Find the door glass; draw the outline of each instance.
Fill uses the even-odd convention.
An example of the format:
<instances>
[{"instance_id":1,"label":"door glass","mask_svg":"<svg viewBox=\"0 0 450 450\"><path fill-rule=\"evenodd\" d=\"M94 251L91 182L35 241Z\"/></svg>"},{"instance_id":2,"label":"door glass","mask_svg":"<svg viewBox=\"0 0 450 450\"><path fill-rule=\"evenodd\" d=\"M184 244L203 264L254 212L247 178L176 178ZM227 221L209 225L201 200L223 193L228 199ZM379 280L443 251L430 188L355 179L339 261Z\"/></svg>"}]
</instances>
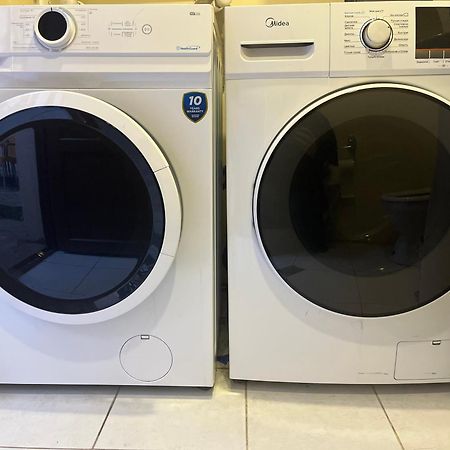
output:
<instances>
[{"instance_id":1,"label":"door glass","mask_svg":"<svg viewBox=\"0 0 450 450\"><path fill-rule=\"evenodd\" d=\"M71 314L86 313L101 310L119 302L137 289L153 269L162 245L165 223L163 202L156 178L142 154L126 136L102 119L78 110L54 106L32 108L13 114L0 121L0 274L1 286L19 300L48 311Z\"/></svg>"},{"instance_id":2,"label":"door glass","mask_svg":"<svg viewBox=\"0 0 450 450\"><path fill-rule=\"evenodd\" d=\"M450 113L448 105L422 93L393 87L362 88L330 99L299 119L287 132L273 151L263 172L257 195L257 227L266 253L273 267L289 286L302 296L322 307L340 313L358 316L386 316L412 310L432 301L448 291L450 283Z\"/></svg>"}]
</instances>

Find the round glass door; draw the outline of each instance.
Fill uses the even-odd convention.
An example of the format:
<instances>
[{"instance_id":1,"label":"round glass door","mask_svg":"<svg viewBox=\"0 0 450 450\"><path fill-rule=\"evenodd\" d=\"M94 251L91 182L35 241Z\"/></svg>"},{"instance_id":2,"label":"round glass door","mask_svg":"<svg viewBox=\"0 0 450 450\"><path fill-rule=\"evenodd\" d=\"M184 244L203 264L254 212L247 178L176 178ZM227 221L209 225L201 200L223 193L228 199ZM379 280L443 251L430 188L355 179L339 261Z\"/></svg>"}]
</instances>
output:
<instances>
[{"instance_id":1,"label":"round glass door","mask_svg":"<svg viewBox=\"0 0 450 450\"><path fill-rule=\"evenodd\" d=\"M104 310L125 300L150 279L158 266L163 247L170 239L178 241L177 232L167 235L167 218L179 215L179 205L167 205L164 200L166 192L154 170L169 170L167 163L154 142L137 123L117 109L99 100L78 94L60 92L56 97L51 93L29 94L10 101L1 111L17 110L0 118L0 273L1 287L14 298L42 311L71 315L90 313ZM179 222L169 228L179 231ZM158 167L151 167L152 160L158 161Z\"/></svg>"},{"instance_id":2,"label":"round glass door","mask_svg":"<svg viewBox=\"0 0 450 450\"><path fill-rule=\"evenodd\" d=\"M300 296L326 309L343 314L365 317L387 316L413 310L438 298L450 289L450 109L447 101L423 90L401 85L376 84L355 87L329 95L302 111L288 123L271 145L260 167L254 193L254 220L258 239L269 262L278 275Z\"/></svg>"}]
</instances>

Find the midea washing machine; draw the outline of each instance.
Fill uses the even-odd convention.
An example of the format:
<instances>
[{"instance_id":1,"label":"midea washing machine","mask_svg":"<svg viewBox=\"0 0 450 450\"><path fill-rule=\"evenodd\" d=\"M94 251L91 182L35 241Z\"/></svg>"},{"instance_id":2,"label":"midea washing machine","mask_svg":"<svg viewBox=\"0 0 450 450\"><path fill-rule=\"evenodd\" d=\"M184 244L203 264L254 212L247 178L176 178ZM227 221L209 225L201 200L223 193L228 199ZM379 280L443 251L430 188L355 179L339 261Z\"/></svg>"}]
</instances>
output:
<instances>
[{"instance_id":1,"label":"midea washing machine","mask_svg":"<svg viewBox=\"0 0 450 450\"><path fill-rule=\"evenodd\" d=\"M349 3L231 7L226 9L227 173L229 270L230 358L231 377L240 379L330 383L413 383L450 381L450 40L450 2L359 2Z\"/></svg>"},{"instance_id":2,"label":"midea washing machine","mask_svg":"<svg viewBox=\"0 0 450 450\"><path fill-rule=\"evenodd\" d=\"M214 19L211 5L67 5L63 7L7 6L0 8L0 320L1 383L125 384L212 386L214 379L216 273L215 188L216 174L216 130L219 94L213 87L220 84L220 58L214 46Z\"/></svg>"}]
</instances>

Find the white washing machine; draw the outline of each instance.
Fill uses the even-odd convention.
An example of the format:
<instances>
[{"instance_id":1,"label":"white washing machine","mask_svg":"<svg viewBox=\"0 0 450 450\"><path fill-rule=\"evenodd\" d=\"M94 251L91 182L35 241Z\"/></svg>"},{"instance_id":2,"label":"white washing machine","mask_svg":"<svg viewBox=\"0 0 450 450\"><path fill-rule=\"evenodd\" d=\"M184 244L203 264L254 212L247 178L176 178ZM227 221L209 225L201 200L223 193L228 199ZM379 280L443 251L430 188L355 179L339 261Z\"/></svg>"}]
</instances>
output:
<instances>
[{"instance_id":1,"label":"white washing machine","mask_svg":"<svg viewBox=\"0 0 450 450\"><path fill-rule=\"evenodd\" d=\"M0 323L1 383L32 383L211 386L214 382L216 267L215 197L216 193L216 129L219 93L213 87L220 84L220 59L214 47L213 9L210 5L68 5L63 7L11 6L0 8Z\"/></svg>"},{"instance_id":2,"label":"white washing machine","mask_svg":"<svg viewBox=\"0 0 450 450\"><path fill-rule=\"evenodd\" d=\"M363 2L326 4L232 7L226 9L227 172L229 271L230 355L231 378L241 379L328 383L409 383L450 381L450 37L450 2Z\"/></svg>"}]
</instances>

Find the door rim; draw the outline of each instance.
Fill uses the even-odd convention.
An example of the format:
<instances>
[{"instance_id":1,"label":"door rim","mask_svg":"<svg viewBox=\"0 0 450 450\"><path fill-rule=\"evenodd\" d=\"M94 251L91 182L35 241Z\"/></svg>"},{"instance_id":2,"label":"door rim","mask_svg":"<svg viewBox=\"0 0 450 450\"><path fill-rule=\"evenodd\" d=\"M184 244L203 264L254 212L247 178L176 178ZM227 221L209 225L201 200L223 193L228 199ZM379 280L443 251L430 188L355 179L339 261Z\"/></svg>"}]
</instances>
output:
<instances>
[{"instance_id":1,"label":"door rim","mask_svg":"<svg viewBox=\"0 0 450 450\"><path fill-rule=\"evenodd\" d=\"M100 99L76 92L51 90L23 94L6 100L0 104L0 121L15 113L37 107L46 107L50 106L71 108L85 112L98 117L105 121L118 130L133 143L147 162L157 181L163 201L166 224L161 249L152 271L137 289L127 297L115 304L102 310L88 313L72 314L57 313L38 308L23 301L6 291L0 285L0 297L15 308L32 316L51 322L66 324L88 324L106 321L124 314L134 308L148 298L159 286L169 270L175 258L180 238L182 221L181 201L176 181L168 162L157 144L147 131L143 128L131 117L116 107Z\"/></svg>"},{"instance_id":2,"label":"door rim","mask_svg":"<svg viewBox=\"0 0 450 450\"><path fill-rule=\"evenodd\" d=\"M360 91L382 88L399 89L419 93L427 97L436 99L446 105L450 108L450 101L441 96L426 89L411 85L401 83L379 82L372 83L360 84L338 89L326 94L306 105L285 123L271 142L266 151L258 168L256 177L253 185L252 206L252 221L255 234L259 249L267 265L279 281L293 293L296 297L308 302L312 306L332 315L342 316L358 320L378 320L390 318L405 314L411 314L422 308L426 307L444 297L448 291L435 299L425 304L411 310L393 314L380 316L358 316L341 313L324 307L308 299L300 294L287 283L278 272L272 263L265 249L262 239L258 222L257 205L261 181L269 161L274 153L280 142L289 131L305 116L323 104L329 101L342 96Z\"/></svg>"}]
</instances>

